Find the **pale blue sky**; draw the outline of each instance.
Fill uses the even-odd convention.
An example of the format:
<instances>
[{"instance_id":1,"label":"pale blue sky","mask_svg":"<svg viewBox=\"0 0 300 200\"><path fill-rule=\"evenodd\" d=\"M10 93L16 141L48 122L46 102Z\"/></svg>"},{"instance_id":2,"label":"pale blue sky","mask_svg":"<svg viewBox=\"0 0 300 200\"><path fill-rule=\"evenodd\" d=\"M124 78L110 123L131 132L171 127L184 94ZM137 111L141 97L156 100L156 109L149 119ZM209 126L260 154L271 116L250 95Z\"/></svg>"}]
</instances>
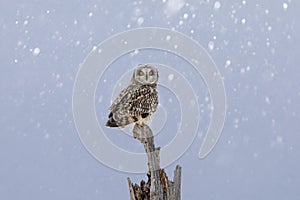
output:
<instances>
[{"instance_id":1,"label":"pale blue sky","mask_svg":"<svg viewBox=\"0 0 300 200\"><path fill-rule=\"evenodd\" d=\"M197 1L179 0L127 1L39 1L35 0L9 1L0 1L0 113L0 199L90 199L130 199L126 178L131 177L133 181L138 182L147 176L119 172L103 165L91 156L81 143L74 124L72 110L72 93L74 81L79 67L93 47L112 35L134 28L153 26L173 29L183 33L194 39L206 49L216 64L224 79L227 97L227 117L222 135L217 145L208 157L202 160L196 158L209 122L209 102L207 90L200 77L194 77L190 66L179 58L162 52L149 50L141 51L135 56L125 55L112 64L112 70L119 65L128 66L127 71L142 62L154 62L172 66L179 71L186 70L185 76L196 91L201 111L199 135L185 154L166 170L171 178L176 164L183 166L182 185L182 199L196 199L224 200L241 199L245 200L262 199L283 200L299 198L300 175L299 171L300 163L300 112L299 29L299 1L293 0L280 1L264 0ZM108 131L113 134L108 136L114 143L126 149L141 151L142 147L130 137L118 136L116 131ZM165 103L165 108L175 120L180 119L178 102L174 99L173 104L166 103L173 96L161 89L161 102ZM96 96L98 119L101 123L100 113L105 113L111 96L99 101L98 92ZM172 131L164 131L155 138L158 145L166 145L172 138ZM122 73L106 73L106 79L112 82L119 80ZM106 95L111 95L111 86L104 91Z\"/></svg>"}]
</instances>

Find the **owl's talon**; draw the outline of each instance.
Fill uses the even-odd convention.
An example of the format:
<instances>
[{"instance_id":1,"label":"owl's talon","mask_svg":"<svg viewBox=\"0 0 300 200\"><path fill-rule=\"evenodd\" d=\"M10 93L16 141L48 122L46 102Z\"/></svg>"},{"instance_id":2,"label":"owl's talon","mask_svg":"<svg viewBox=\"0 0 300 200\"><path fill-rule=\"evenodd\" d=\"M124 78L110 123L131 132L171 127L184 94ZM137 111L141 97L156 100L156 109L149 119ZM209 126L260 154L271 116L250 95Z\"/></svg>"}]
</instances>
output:
<instances>
[{"instance_id":1,"label":"owl's talon","mask_svg":"<svg viewBox=\"0 0 300 200\"><path fill-rule=\"evenodd\" d=\"M152 119L150 115L148 115L145 119L145 120L150 121L152 121Z\"/></svg>"},{"instance_id":2,"label":"owl's talon","mask_svg":"<svg viewBox=\"0 0 300 200\"><path fill-rule=\"evenodd\" d=\"M145 125L143 121L141 120L140 120L136 122L136 124L142 127Z\"/></svg>"}]
</instances>

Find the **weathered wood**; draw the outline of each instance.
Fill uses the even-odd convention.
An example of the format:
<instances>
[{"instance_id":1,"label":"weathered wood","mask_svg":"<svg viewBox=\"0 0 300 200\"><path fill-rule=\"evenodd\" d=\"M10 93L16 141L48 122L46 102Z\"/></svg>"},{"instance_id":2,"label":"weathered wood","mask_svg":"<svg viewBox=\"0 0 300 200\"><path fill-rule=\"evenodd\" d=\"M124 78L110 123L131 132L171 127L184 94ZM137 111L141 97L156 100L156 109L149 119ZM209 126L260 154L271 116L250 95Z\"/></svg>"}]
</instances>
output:
<instances>
[{"instance_id":1,"label":"weathered wood","mask_svg":"<svg viewBox=\"0 0 300 200\"><path fill-rule=\"evenodd\" d=\"M180 200L181 198L181 167L177 165L174 173L174 189L175 195L174 193L175 199L176 200Z\"/></svg>"},{"instance_id":2,"label":"weathered wood","mask_svg":"<svg viewBox=\"0 0 300 200\"><path fill-rule=\"evenodd\" d=\"M128 183L130 192L130 200L136 200L135 196L134 195L134 191L133 186L131 182L130 178L127 178Z\"/></svg>"},{"instance_id":3,"label":"weathered wood","mask_svg":"<svg viewBox=\"0 0 300 200\"><path fill-rule=\"evenodd\" d=\"M133 185L128 177L128 182L130 193L130 200L180 200L181 186L181 167L177 165L174 175L174 181L169 180L164 170L160 168L160 158L159 156L160 148L156 148L154 144L154 137L151 130L149 126L145 125L141 126L136 124L133 130L133 134L134 138L138 139L144 146L147 155L148 161L148 167L149 171L147 175L148 175L148 182L141 181L140 185Z\"/></svg>"}]
</instances>

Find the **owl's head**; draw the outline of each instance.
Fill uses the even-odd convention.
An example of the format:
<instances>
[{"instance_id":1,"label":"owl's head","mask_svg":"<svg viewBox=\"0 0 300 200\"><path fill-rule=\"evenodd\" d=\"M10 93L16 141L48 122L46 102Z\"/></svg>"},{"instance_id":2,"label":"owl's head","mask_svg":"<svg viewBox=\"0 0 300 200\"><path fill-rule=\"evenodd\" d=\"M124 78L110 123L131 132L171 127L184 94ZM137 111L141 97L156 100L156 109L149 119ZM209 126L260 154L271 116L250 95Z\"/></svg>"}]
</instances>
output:
<instances>
[{"instance_id":1,"label":"owl's head","mask_svg":"<svg viewBox=\"0 0 300 200\"><path fill-rule=\"evenodd\" d=\"M134 71L132 81L133 81L137 84L148 85L156 84L158 80L158 71L155 67L148 65L139 65Z\"/></svg>"}]
</instances>

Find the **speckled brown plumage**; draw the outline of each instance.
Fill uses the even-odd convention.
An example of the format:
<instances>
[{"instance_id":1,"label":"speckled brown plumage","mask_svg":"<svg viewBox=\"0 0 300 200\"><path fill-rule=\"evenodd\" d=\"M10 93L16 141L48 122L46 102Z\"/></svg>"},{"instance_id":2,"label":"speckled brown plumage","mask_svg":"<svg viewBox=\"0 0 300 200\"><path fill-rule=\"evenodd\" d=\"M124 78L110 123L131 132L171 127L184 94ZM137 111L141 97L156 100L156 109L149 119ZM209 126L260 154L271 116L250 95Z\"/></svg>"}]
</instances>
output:
<instances>
[{"instance_id":1,"label":"speckled brown plumage","mask_svg":"<svg viewBox=\"0 0 300 200\"><path fill-rule=\"evenodd\" d=\"M110 107L110 113L106 125L110 127L123 127L127 125L135 122L139 122L143 119L149 117L156 111L158 104L158 94L156 89L157 85L158 74L157 69L151 66L147 65L142 65L135 69L130 84L126 89L122 90L116 99Z\"/></svg>"}]
</instances>

